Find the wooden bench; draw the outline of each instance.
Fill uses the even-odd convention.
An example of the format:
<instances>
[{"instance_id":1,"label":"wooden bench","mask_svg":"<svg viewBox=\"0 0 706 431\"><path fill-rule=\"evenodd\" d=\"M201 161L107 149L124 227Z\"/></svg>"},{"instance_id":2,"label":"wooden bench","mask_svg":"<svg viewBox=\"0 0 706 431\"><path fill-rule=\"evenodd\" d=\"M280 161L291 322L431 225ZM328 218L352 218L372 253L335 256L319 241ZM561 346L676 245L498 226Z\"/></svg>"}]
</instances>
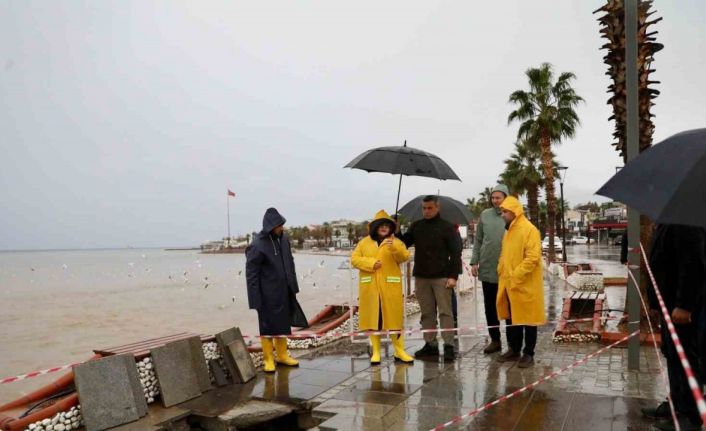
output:
<instances>
[{"instance_id":1,"label":"wooden bench","mask_svg":"<svg viewBox=\"0 0 706 431\"><path fill-rule=\"evenodd\" d=\"M196 336L200 337L202 342L213 341L214 337L213 336L203 335L187 332L183 332L175 334L153 338L137 342L117 346L94 350L94 353L104 356L108 356L122 354L131 354L138 358L140 358L149 355L151 349L154 348L159 347L172 342L187 339Z\"/></svg>"},{"instance_id":2,"label":"wooden bench","mask_svg":"<svg viewBox=\"0 0 706 431\"><path fill-rule=\"evenodd\" d=\"M570 334L582 332L591 332L597 334L601 332L603 309L606 298L605 293L599 292L573 291L569 297L564 298L562 313L556 329L555 334ZM591 318L593 319L589 322L567 323L568 320Z\"/></svg>"}]
</instances>

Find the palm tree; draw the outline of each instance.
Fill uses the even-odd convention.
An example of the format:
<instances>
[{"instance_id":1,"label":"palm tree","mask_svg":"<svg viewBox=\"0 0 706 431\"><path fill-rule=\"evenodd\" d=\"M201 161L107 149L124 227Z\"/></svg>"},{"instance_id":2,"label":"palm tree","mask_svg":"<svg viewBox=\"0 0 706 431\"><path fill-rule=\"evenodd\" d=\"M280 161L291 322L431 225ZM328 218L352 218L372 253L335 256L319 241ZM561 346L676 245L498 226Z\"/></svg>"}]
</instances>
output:
<instances>
[{"instance_id":1,"label":"palm tree","mask_svg":"<svg viewBox=\"0 0 706 431\"><path fill-rule=\"evenodd\" d=\"M571 86L571 81L575 79L575 75L570 72L563 72L555 79L551 64L544 63L538 68L530 68L525 73L529 82L529 91L517 90L510 95L509 101L516 105L516 109L508 116L508 124L517 121L521 123L518 132L518 138L531 144L538 144L545 178L545 190L547 202L547 210L549 245L548 259L554 261L554 243L555 227L553 221L556 217L556 211L557 205L555 191L552 146L560 143L563 138L570 138L574 136L576 129L580 123L575 107L583 100Z\"/></svg>"},{"instance_id":2,"label":"palm tree","mask_svg":"<svg viewBox=\"0 0 706 431\"><path fill-rule=\"evenodd\" d=\"M531 146L521 142L515 144L515 151L509 158L505 160L505 170L500 176L500 180L509 188L513 195L518 196L525 194L527 195L528 206L530 219L536 226L539 226L539 208L538 204L539 192L539 188L544 185L544 178L542 170L540 166L540 154Z\"/></svg>"},{"instance_id":3,"label":"palm tree","mask_svg":"<svg viewBox=\"0 0 706 431\"><path fill-rule=\"evenodd\" d=\"M329 222L325 222L324 221L323 226L324 246L330 246L331 242L332 233L331 226Z\"/></svg>"},{"instance_id":4,"label":"palm tree","mask_svg":"<svg viewBox=\"0 0 706 431\"><path fill-rule=\"evenodd\" d=\"M627 117L626 100L625 15L623 11L623 2L618 0L606 0L606 4L593 13L605 13L597 19L602 27L600 33L608 42L600 48L608 50L603 59L608 68L607 74L613 80L608 90L611 95L608 102L613 108L613 114L608 120L615 120L615 130L613 134L615 141L613 145L625 163L627 159L627 140L626 131ZM651 147L653 134L655 128L652 119L651 107L655 105L653 100L661 93L651 85L660 83L652 80L650 75L656 70L652 68L655 53L663 49L664 45L656 42L657 32L649 28L663 19L653 17L652 2L643 0L638 4L638 61L637 67L638 71L639 151L641 152ZM645 244L651 243L652 231L652 223L645 215L640 216L640 243ZM646 295L649 275L643 263L640 269L640 290Z\"/></svg>"},{"instance_id":5,"label":"palm tree","mask_svg":"<svg viewBox=\"0 0 706 431\"><path fill-rule=\"evenodd\" d=\"M349 246L352 246L354 243L356 238L355 233L355 228L353 224L354 223L348 223L346 227L347 233L348 234Z\"/></svg>"}]
</instances>

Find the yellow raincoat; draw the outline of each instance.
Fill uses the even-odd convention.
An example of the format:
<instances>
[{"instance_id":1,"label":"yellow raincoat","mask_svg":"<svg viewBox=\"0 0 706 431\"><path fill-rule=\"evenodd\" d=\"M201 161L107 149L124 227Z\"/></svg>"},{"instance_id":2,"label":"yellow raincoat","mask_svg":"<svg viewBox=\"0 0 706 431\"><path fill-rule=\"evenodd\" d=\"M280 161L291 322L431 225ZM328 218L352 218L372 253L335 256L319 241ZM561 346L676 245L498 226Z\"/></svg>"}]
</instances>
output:
<instances>
[{"instance_id":1,"label":"yellow raincoat","mask_svg":"<svg viewBox=\"0 0 706 431\"><path fill-rule=\"evenodd\" d=\"M380 317L379 313L382 309L382 325L380 329L395 330L402 330L404 306L403 302L402 275L400 268L400 264L408 260L410 254L401 240L394 238L392 249L384 245L379 246L376 240L369 236L365 236L357 245L352 254L351 263L355 268L359 269L359 329L364 330L377 330ZM377 221L388 220L396 226L395 222L385 211L381 210L375 216L374 221L369 224L369 230L372 235ZM374 263L380 259L382 267L374 271Z\"/></svg>"},{"instance_id":2,"label":"yellow raincoat","mask_svg":"<svg viewBox=\"0 0 706 431\"><path fill-rule=\"evenodd\" d=\"M509 196L503 201L501 208L512 211L516 217L505 234L502 243L501 254L498 265L499 285L496 304L499 319L504 320L511 318L513 324L535 326L543 324L546 320L540 234L536 227L526 218L521 204L516 198Z\"/></svg>"}]
</instances>

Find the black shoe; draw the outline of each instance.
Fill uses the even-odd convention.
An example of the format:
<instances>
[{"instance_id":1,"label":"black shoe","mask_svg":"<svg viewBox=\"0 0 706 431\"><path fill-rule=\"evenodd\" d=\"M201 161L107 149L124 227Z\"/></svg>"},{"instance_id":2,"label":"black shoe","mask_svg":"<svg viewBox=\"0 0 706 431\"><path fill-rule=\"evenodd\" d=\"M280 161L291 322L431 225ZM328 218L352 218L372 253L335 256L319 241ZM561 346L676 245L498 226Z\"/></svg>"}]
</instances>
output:
<instances>
[{"instance_id":1,"label":"black shoe","mask_svg":"<svg viewBox=\"0 0 706 431\"><path fill-rule=\"evenodd\" d=\"M533 356L523 354L520 359L518 363L518 367L521 368L528 368L534 365L534 361Z\"/></svg>"},{"instance_id":2,"label":"black shoe","mask_svg":"<svg viewBox=\"0 0 706 431\"><path fill-rule=\"evenodd\" d=\"M425 344L421 349L416 351L413 355L417 358L433 356L438 356L439 352L438 345L432 345L428 343L425 343Z\"/></svg>"},{"instance_id":3,"label":"black shoe","mask_svg":"<svg viewBox=\"0 0 706 431\"><path fill-rule=\"evenodd\" d=\"M444 344L444 361L454 361L456 358L456 354L454 350L454 346L446 344L445 346Z\"/></svg>"},{"instance_id":4,"label":"black shoe","mask_svg":"<svg viewBox=\"0 0 706 431\"><path fill-rule=\"evenodd\" d=\"M508 349L508 350L497 358L497 361L502 363L505 362L515 362L519 360L520 359L520 355L519 353L515 353L512 349Z\"/></svg>"},{"instance_id":5,"label":"black shoe","mask_svg":"<svg viewBox=\"0 0 706 431\"><path fill-rule=\"evenodd\" d=\"M495 353L501 351L502 346L500 341L491 341L483 350L484 355L485 354L490 354Z\"/></svg>"},{"instance_id":6,"label":"black shoe","mask_svg":"<svg viewBox=\"0 0 706 431\"><path fill-rule=\"evenodd\" d=\"M683 417L678 419L679 426L682 431L699 431L703 429L701 425L697 425L687 418ZM676 431L677 428L672 420L665 420L665 421L653 425L653 430L664 431Z\"/></svg>"},{"instance_id":7,"label":"black shoe","mask_svg":"<svg viewBox=\"0 0 706 431\"><path fill-rule=\"evenodd\" d=\"M652 419L658 419L667 418L671 417L671 413L668 401L664 401L655 407L649 407L641 408L641 411L643 414L645 416Z\"/></svg>"}]
</instances>

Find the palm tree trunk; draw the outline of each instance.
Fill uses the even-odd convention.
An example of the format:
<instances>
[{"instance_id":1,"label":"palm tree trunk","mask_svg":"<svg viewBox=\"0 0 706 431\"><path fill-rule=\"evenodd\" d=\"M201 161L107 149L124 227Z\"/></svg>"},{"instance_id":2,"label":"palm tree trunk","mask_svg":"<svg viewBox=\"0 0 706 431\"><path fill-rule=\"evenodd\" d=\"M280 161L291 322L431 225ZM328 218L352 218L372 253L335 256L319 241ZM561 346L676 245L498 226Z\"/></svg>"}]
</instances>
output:
<instances>
[{"instance_id":1,"label":"palm tree trunk","mask_svg":"<svg viewBox=\"0 0 706 431\"><path fill-rule=\"evenodd\" d=\"M531 184L527 189L528 207L530 219L534 225L538 228L540 226L538 198L539 192L537 184Z\"/></svg>"},{"instance_id":2,"label":"palm tree trunk","mask_svg":"<svg viewBox=\"0 0 706 431\"><path fill-rule=\"evenodd\" d=\"M551 150L551 143L548 131L544 130L541 137L541 153L542 163L546 180L545 186L547 206L547 234L549 241L548 259L550 263L555 261L554 239L555 233L556 207L557 202L555 196L553 156Z\"/></svg>"}]
</instances>

